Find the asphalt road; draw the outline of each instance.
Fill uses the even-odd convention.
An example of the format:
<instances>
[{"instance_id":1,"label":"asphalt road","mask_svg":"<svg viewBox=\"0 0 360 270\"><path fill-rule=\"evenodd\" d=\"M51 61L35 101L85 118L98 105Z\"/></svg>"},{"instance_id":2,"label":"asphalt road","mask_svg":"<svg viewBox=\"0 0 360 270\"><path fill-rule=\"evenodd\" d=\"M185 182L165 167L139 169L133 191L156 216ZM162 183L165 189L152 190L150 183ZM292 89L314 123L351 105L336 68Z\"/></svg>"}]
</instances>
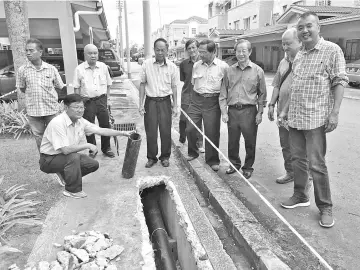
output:
<instances>
[{"instance_id":1,"label":"asphalt road","mask_svg":"<svg viewBox=\"0 0 360 270\"><path fill-rule=\"evenodd\" d=\"M330 176L333 203L334 205L333 212L336 222L334 227L330 229L322 229L318 223L319 213L314 201L312 188L311 206L307 208L288 210L280 207L280 202L292 195L293 184L279 185L275 183L275 179L284 173L282 156L280 147L277 127L275 123L268 121L266 109L258 131L257 154L254 168L255 170L251 181L259 190L287 220L308 242L323 258L331 264L334 269L359 269L360 261L359 251L360 247L360 201L359 197L360 191L360 169L359 165L360 151L360 127L359 123L360 115L360 89L352 88L347 88L344 95L354 99L344 98L341 109L339 125L336 130L328 135L327 163ZM281 221L272 214L270 209L264 206L260 199L243 183L239 176L233 175L229 177L223 173L228 166L226 161L222 160L219 174L239 192L239 198L244 201L258 219L263 221L264 227L273 235L285 235L284 231L280 228L284 227ZM227 156L227 127L222 122L221 129L221 137L220 150ZM272 93L271 83L273 74L266 74L266 80L269 100ZM136 63L132 63L133 78L137 77L141 67ZM241 139L240 153L243 160L245 155L243 140ZM290 242L289 238L286 244L289 248L289 252L296 256Z\"/></svg>"}]
</instances>

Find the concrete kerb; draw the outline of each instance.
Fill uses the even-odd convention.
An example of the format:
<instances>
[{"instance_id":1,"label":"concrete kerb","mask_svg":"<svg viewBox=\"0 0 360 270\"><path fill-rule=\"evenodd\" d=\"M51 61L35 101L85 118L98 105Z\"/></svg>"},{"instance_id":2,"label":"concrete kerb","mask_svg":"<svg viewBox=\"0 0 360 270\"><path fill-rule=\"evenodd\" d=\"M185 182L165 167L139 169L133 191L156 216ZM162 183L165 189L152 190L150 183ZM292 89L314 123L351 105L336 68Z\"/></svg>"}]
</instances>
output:
<instances>
[{"instance_id":1,"label":"concrete kerb","mask_svg":"<svg viewBox=\"0 0 360 270\"><path fill-rule=\"evenodd\" d=\"M186 160L187 146L183 146L178 143L179 135L177 131L172 128L172 142L176 150L186 166L192 174L199 189L203 192L222 219L227 228L232 234L238 244L245 247L249 255L259 270L289 270L290 268L275 255L271 250L280 248L277 244L270 240L268 235L261 225L247 208L232 194L231 190L227 185L223 183L222 179L214 173L209 171L204 160L200 157L190 162Z\"/></svg>"}]
</instances>

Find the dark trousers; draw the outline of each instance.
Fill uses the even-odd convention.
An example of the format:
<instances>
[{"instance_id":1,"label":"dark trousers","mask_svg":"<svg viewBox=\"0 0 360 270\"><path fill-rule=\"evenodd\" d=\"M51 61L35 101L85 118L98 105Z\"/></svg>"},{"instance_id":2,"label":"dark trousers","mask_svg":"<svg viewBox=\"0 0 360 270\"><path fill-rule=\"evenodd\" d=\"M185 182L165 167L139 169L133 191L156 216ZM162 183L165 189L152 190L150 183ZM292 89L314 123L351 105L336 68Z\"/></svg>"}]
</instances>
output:
<instances>
[{"instance_id":1,"label":"dark trousers","mask_svg":"<svg viewBox=\"0 0 360 270\"><path fill-rule=\"evenodd\" d=\"M219 105L218 96L210 97L206 98L195 93L192 96L191 103L188 112L188 114L191 119L196 125L197 127L201 128L201 123L203 120L204 127L204 131L205 135L209 138L216 147L219 147L220 131L220 123L221 113ZM187 122L186 132L188 140L188 156L198 157L199 153L197 144L198 136L198 132L191 122ZM205 160L208 165L218 165L220 162L218 153L216 149L212 147L208 141L205 141Z\"/></svg>"},{"instance_id":2,"label":"dark trousers","mask_svg":"<svg viewBox=\"0 0 360 270\"><path fill-rule=\"evenodd\" d=\"M147 140L147 158L157 161L158 149L158 145L157 141L158 135L158 130L160 131L161 147L161 154L159 158L161 160L169 159L171 152L171 136L172 116L172 112L170 96L166 98L161 100L156 100L146 96L145 103L145 107L144 122Z\"/></svg>"},{"instance_id":3,"label":"dark trousers","mask_svg":"<svg viewBox=\"0 0 360 270\"><path fill-rule=\"evenodd\" d=\"M294 180L294 196L302 200L308 200L307 188L308 182L308 166L313 180L315 200L317 206L320 210L332 208L332 204L329 179L328 172L325 160L326 150L326 135L324 126L318 128L310 130L300 130L292 128L289 129L290 135L290 139L291 153L293 158Z\"/></svg>"},{"instance_id":4,"label":"dark trousers","mask_svg":"<svg viewBox=\"0 0 360 270\"><path fill-rule=\"evenodd\" d=\"M188 120L187 119L183 113L181 112L180 116L179 125L180 140L186 140L186 128ZM203 138L201 134L201 133L198 132L197 146L200 147L204 146L203 145ZM188 114L189 109L190 105L184 104L183 105L182 103L181 108L186 113ZM199 124L201 125L200 129L202 130L202 122Z\"/></svg>"},{"instance_id":5,"label":"dark trousers","mask_svg":"<svg viewBox=\"0 0 360 270\"><path fill-rule=\"evenodd\" d=\"M110 128L108 111L107 108L107 96L105 95L95 100L84 100L85 105L85 109L83 117L85 119L92 123L95 123L95 116L97 117L99 125L102 128ZM101 148L102 152L105 152L110 149L110 137L106 136L101 136ZM96 142L95 135L93 134L89 136L86 136L87 142L96 145Z\"/></svg>"},{"instance_id":6,"label":"dark trousers","mask_svg":"<svg viewBox=\"0 0 360 270\"><path fill-rule=\"evenodd\" d=\"M243 171L253 171L253 166L255 159L256 146L257 132L258 126L256 125L256 121L257 109L255 105L251 106L244 107L240 109L229 107L228 112L228 154L230 162L238 169L241 167L241 160L239 154L239 150L240 146L239 143L241 134L243 135L245 143L246 156L244 165L242 168Z\"/></svg>"},{"instance_id":7,"label":"dark trousers","mask_svg":"<svg viewBox=\"0 0 360 270\"><path fill-rule=\"evenodd\" d=\"M293 175L292 158L290 147L290 143L289 138L290 140L289 132L285 127L281 126L279 128L280 145L281 145L284 162L284 166L287 173Z\"/></svg>"},{"instance_id":8,"label":"dark trousers","mask_svg":"<svg viewBox=\"0 0 360 270\"><path fill-rule=\"evenodd\" d=\"M74 193L82 191L82 177L97 170L99 167L99 162L86 155L77 153L72 153L67 155L62 154L54 155L49 155L41 154L39 162L40 166L40 170L46 173L60 173L65 181L65 190Z\"/></svg>"}]
</instances>

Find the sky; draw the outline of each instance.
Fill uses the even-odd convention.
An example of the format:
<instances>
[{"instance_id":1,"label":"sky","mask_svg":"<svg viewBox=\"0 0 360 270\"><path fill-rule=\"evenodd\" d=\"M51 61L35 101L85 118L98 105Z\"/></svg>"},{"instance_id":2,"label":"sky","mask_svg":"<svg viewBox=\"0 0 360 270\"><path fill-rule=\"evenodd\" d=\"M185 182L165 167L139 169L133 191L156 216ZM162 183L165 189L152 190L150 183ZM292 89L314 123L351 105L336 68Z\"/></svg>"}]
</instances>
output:
<instances>
[{"instance_id":1,"label":"sky","mask_svg":"<svg viewBox=\"0 0 360 270\"><path fill-rule=\"evenodd\" d=\"M167 24L177 19L186 19L192 16L199 16L207 19L208 11L207 5L210 0L150 0L151 16L150 14L151 22L151 32L153 32L162 25ZM127 0L128 14L129 36L130 44L136 43L142 46L143 42L143 13L142 0ZM116 37L116 29L118 22L118 11L116 7L116 0L103 0L103 4L105 11L109 29L112 37L114 40ZM123 29L125 29L124 20L123 21ZM125 35L123 35L124 44L125 42Z\"/></svg>"}]
</instances>

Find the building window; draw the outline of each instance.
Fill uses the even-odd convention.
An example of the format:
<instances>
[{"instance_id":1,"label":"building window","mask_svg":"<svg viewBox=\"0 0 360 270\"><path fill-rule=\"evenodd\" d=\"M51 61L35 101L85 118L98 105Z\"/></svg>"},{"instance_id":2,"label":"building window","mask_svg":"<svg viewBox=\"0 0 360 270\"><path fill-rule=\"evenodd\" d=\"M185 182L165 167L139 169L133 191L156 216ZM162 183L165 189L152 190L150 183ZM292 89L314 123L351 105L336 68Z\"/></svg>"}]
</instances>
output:
<instances>
[{"instance_id":1,"label":"building window","mask_svg":"<svg viewBox=\"0 0 360 270\"><path fill-rule=\"evenodd\" d=\"M250 29L250 17L243 19L244 25L244 30Z\"/></svg>"},{"instance_id":2,"label":"building window","mask_svg":"<svg viewBox=\"0 0 360 270\"><path fill-rule=\"evenodd\" d=\"M316 6L331 6L331 0L316 0L315 3Z\"/></svg>"},{"instance_id":3,"label":"building window","mask_svg":"<svg viewBox=\"0 0 360 270\"><path fill-rule=\"evenodd\" d=\"M257 16L258 15L254 15L252 19L252 20L256 20Z\"/></svg>"},{"instance_id":4,"label":"building window","mask_svg":"<svg viewBox=\"0 0 360 270\"><path fill-rule=\"evenodd\" d=\"M236 30L240 29L240 20L236 20L238 21L234 21L234 27Z\"/></svg>"},{"instance_id":5,"label":"building window","mask_svg":"<svg viewBox=\"0 0 360 270\"><path fill-rule=\"evenodd\" d=\"M356 60L358 56L360 53L360 39L356 39L354 40L348 40L346 41L345 58L347 60Z\"/></svg>"},{"instance_id":6,"label":"building window","mask_svg":"<svg viewBox=\"0 0 360 270\"><path fill-rule=\"evenodd\" d=\"M196 28L192 28L192 34L195 35L196 35Z\"/></svg>"}]
</instances>

